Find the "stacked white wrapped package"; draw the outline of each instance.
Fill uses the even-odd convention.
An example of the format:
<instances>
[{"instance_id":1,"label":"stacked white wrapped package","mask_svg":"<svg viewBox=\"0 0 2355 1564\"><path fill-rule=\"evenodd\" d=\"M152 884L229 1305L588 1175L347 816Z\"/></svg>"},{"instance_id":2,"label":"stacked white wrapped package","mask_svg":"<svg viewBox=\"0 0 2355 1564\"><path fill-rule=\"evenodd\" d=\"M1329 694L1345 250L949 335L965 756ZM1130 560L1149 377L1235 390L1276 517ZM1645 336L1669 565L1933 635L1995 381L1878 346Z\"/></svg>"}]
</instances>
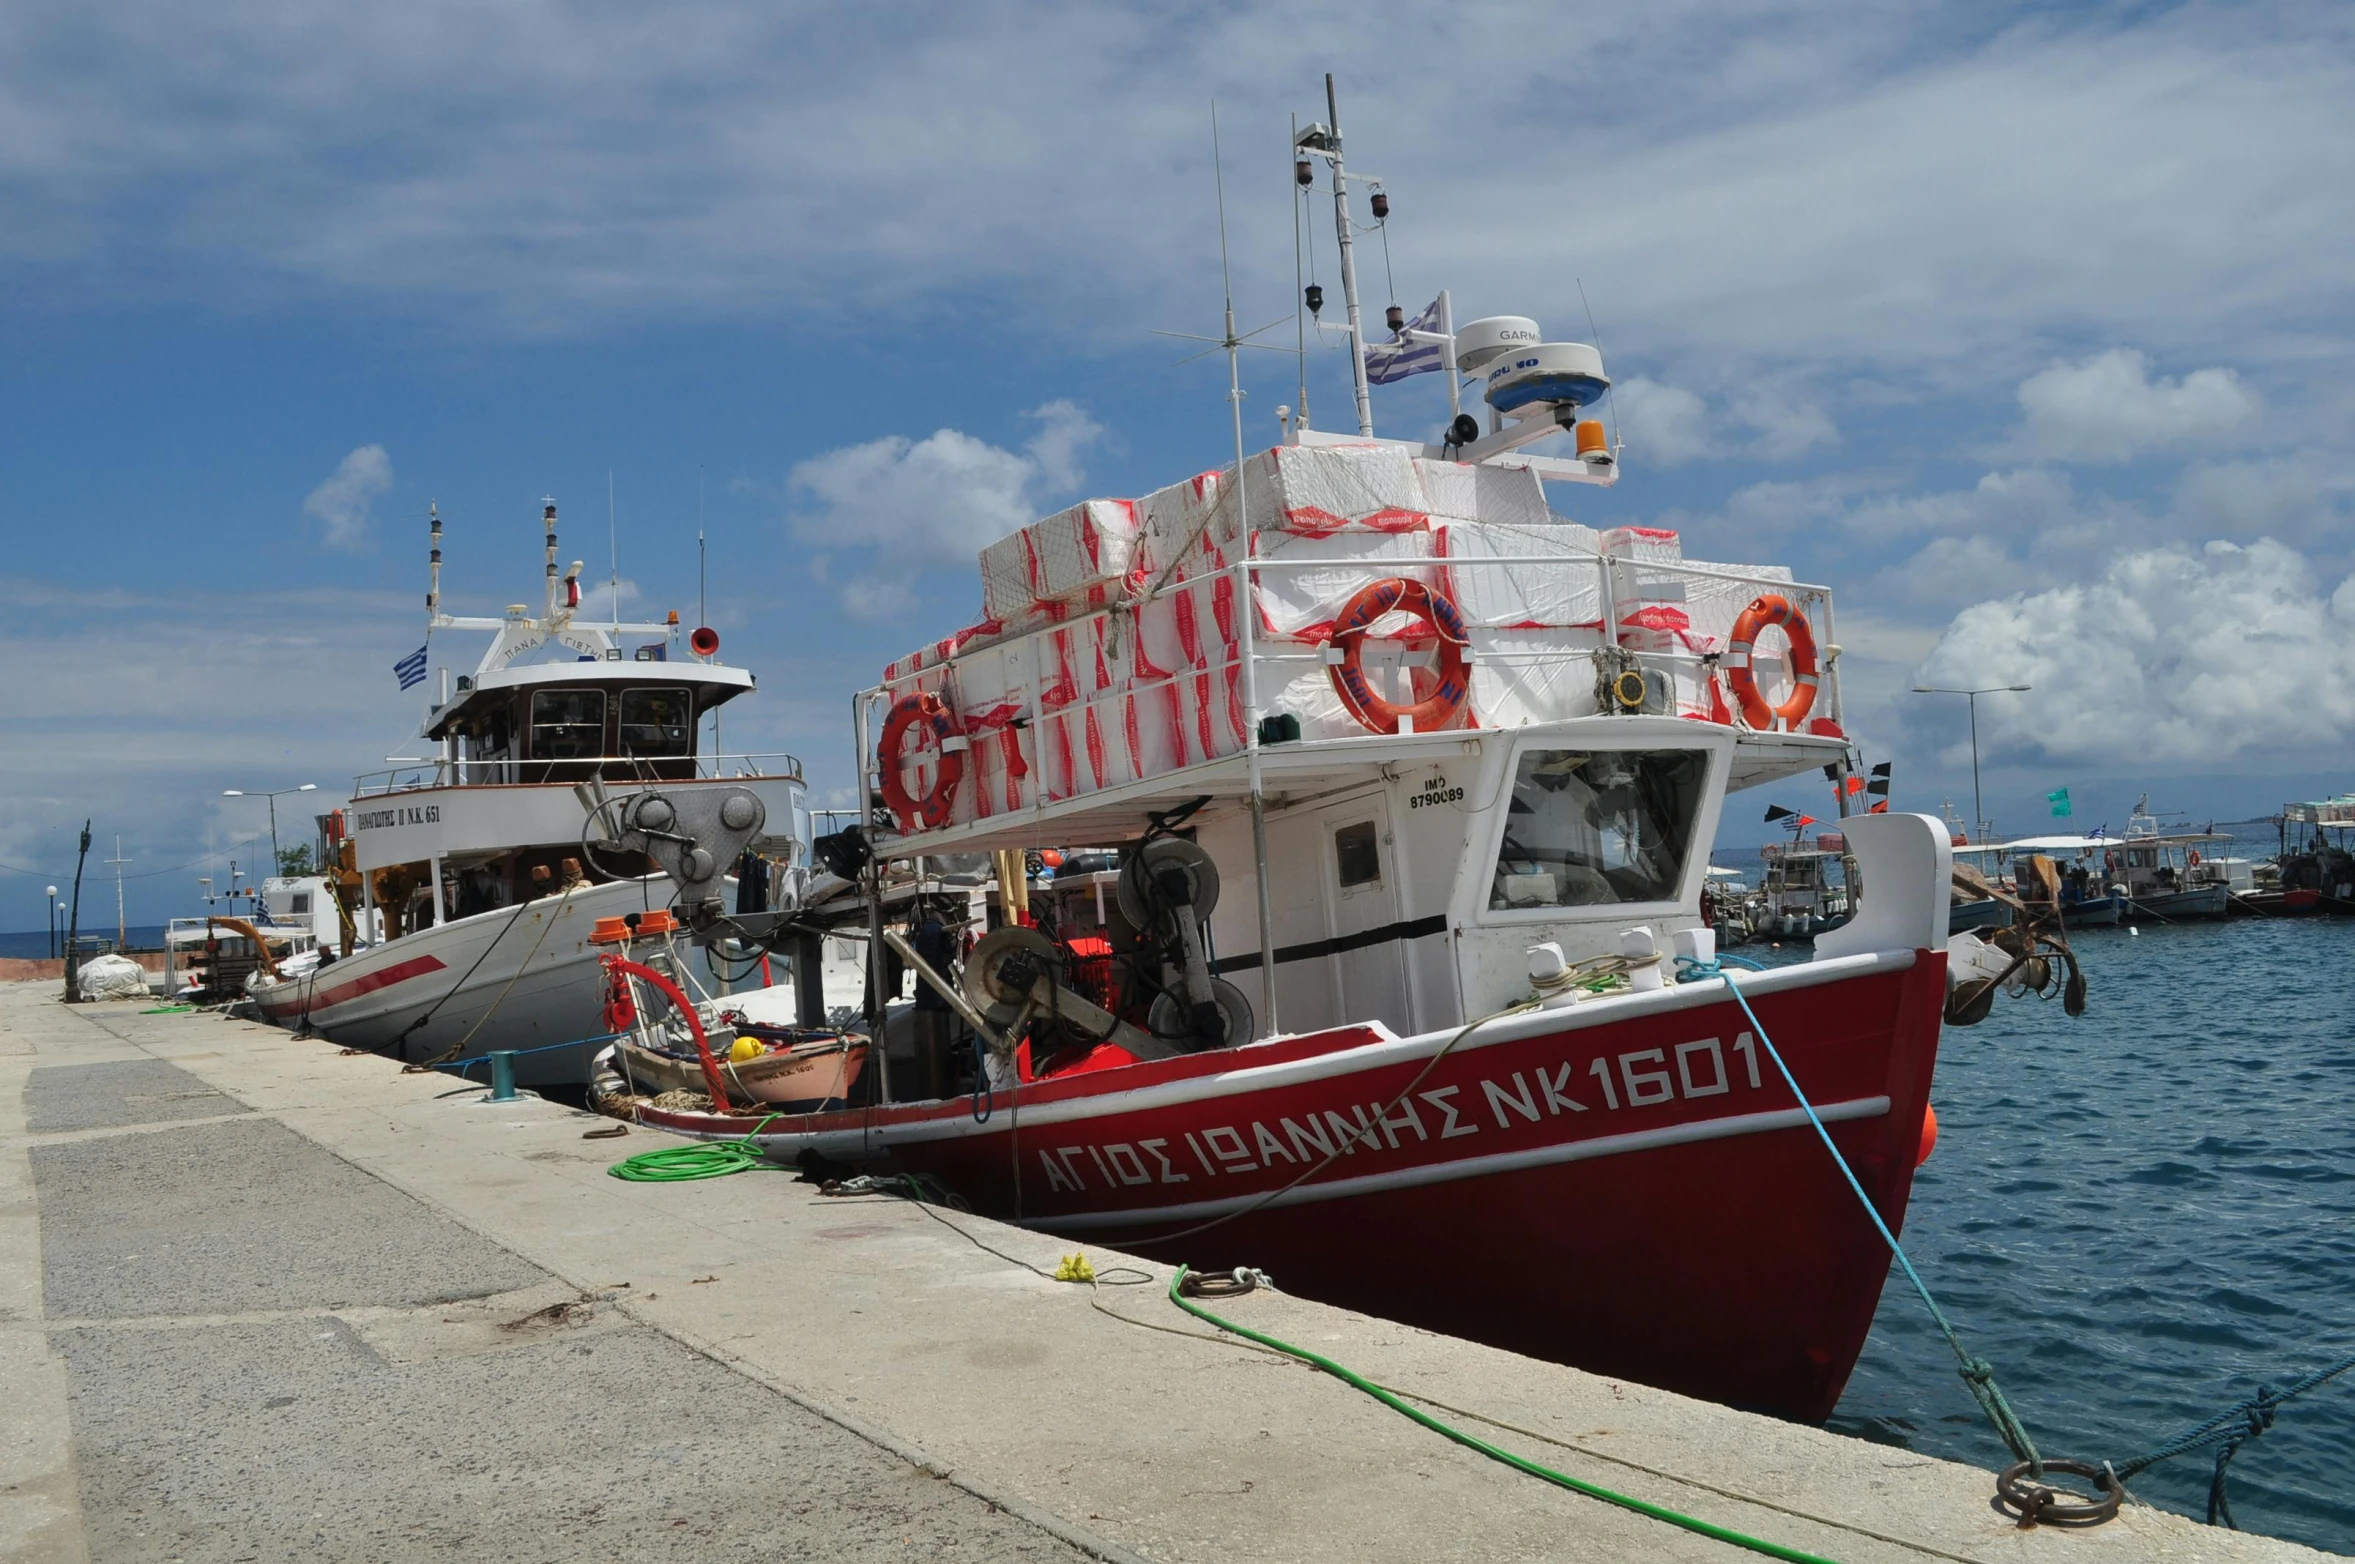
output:
<instances>
[{"instance_id":1,"label":"stacked white wrapped package","mask_svg":"<svg viewBox=\"0 0 2355 1564\"><path fill-rule=\"evenodd\" d=\"M891 666L891 694L934 692L951 708L967 749L950 820L961 825L1146 779L1240 752L1248 743L1245 644L1261 708L1298 717L1304 740L1363 735L1336 693L1327 654L1335 621L1354 594L1388 577L1417 581L1456 605L1471 635L1472 695L1455 726L1505 727L1585 716L1595 711L1594 656L1616 623L1622 647L1672 678L1674 710L1720 721L1726 705L1702 656L1722 649L1734 618L1764 584L1789 580L1779 568L1683 567L1680 539L1662 529L1620 528L1602 534L1553 514L1532 472L1416 459L1397 446L1282 447L1249 457L1239 487L1230 470L1208 472L1134 502L1092 501L1028 528L984 554L986 619ZM1369 682L1401 703L1428 689L1436 645L1427 628L1396 612L1373 625L1363 656ZM938 757L918 738L925 760L904 774L919 795ZM1232 564L1256 561L1249 600ZM1732 570L1738 581L1695 573Z\"/></svg>"},{"instance_id":2,"label":"stacked white wrapped package","mask_svg":"<svg viewBox=\"0 0 2355 1564\"><path fill-rule=\"evenodd\" d=\"M1009 623L1024 621L1046 604L1091 608L1105 606L1136 589L1143 562L1139 547L1140 517L1136 502L1123 499L1095 499L1082 502L988 545L980 554L984 611L990 618Z\"/></svg>"}]
</instances>

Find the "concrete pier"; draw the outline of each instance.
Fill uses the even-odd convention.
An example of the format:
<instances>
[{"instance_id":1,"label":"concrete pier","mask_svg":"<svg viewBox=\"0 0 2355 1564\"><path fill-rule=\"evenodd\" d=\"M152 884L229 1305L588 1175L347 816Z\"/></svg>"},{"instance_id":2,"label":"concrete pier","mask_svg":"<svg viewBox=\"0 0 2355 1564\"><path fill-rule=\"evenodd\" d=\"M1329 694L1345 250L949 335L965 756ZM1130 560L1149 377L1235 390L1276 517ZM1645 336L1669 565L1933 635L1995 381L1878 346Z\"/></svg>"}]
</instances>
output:
<instances>
[{"instance_id":1,"label":"concrete pier","mask_svg":"<svg viewBox=\"0 0 2355 1564\"><path fill-rule=\"evenodd\" d=\"M0 986L0 1557L44 1562L761 1559L1732 1560L1755 1555L1535 1481L1441 1439L1323 1374L1217 1337L1162 1298L1165 1282L1092 1290L1039 1277L1070 1244L884 1197L830 1198L782 1171L671 1186L623 1184L606 1166L665 1137L582 1138L610 1123L532 1099L490 1106L481 1089L212 1014L146 1015L138 1003L64 1007L46 983ZM1233 1318L1331 1355L1384 1384L1464 1410L1439 1415L1571 1475L1842 1561L2293 1560L2325 1555L2137 1506L2095 1531L2019 1530L1992 1506L1990 1473L1696 1402L1264 1292L1219 1307Z\"/></svg>"}]
</instances>

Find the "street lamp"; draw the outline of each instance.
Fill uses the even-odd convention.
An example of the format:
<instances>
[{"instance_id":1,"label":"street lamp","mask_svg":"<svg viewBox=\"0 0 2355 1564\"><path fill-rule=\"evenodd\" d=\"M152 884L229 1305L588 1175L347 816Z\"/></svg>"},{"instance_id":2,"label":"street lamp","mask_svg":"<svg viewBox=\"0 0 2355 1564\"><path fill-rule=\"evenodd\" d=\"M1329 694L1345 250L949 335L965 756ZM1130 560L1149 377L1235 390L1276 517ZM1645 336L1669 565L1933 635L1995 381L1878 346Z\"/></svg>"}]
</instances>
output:
<instances>
[{"instance_id":1,"label":"street lamp","mask_svg":"<svg viewBox=\"0 0 2355 1564\"><path fill-rule=\"evenodd\" d=\"M2032 686L2025 684L1967 689L1959 688L1914 686L1913 693L1943 693L1963 695L1969 698L1974 787L1975 822L1977 833L1975 841L1983 846L1988 833L1981 792L1978 744L1976 729L1976 698L1982 694L2005 692L2028 692Z\"/></svg>"},{"instance_id":2,"label":"street lamp","mask_svg":"<svg viewBox=\"0 0 2355 1564\"><path fill-rule=\"evenodd\" d=\"M224 790L223 797L261 796L269 801L271 835L273 848L273 872L277 871L280 861L278 855L278 839L275 821L275 797L317 790L317 784L302 784L298 786L271 791Z\"/></svg>"},{"instance_id":3,"label":"street lamp","mask_svg":"<svg viewBox=\"0 0 2355 1564\"><path fill-rule=\"evenodd\" d=\"M51 885L46 888L48 903L49 925L49 953L52 958L59 954L57 946L58 886Z\"/></svg>"}]
</instances>

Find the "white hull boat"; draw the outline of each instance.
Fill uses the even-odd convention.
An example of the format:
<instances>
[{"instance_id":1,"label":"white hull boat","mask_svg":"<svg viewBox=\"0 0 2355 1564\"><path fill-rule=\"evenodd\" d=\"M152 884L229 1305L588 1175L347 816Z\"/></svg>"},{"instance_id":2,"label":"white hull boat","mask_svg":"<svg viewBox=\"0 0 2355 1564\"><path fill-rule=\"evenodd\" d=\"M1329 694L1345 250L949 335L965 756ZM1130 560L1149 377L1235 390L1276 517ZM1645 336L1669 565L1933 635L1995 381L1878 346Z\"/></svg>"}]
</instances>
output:
<instances>
[{"instance_id":1,"label":"white hull boat","mask_svg":"<svg viewBox=\"0 0 2355 1564\"><path fill-rule=\"evenodd\" d=\"M351 805L323 822L322 852L333 847L336 872L322 883L341 903L342 948L313 967L255 976L246 991L268 1018L348 1046L393 1053L408 1062L456 1062L511 1051L521 1085L584 1084L607 1037L599 957L652 913L663 928L682 893L647 851L600 846L583 802L594 797L617 807L651 799L689 819L720 809L736 824L728 857L698 864L690 898L705 924L731 903L738 912L766 912L796 893L806 873L808 817L799 765L792 757L709 754L702 741L718 707L756 688L751 672L717 662L718 635L701 628L690 637L691 657L676 657L677 615L658 623L589 623L579 616L578 563L559 573L554 502L545 506L545 600L538 615L514 604L500 617L458 617L440 611L441 520L433 516L428 631L490 631L494 640L470 674L453 679L445 666L417 737L439 753L355 780ZM397 667L405 689L426 679L430 643ZM705 956L673 953L701 969Z\"/></svg>"},{"instance_id":2,"label":"white hull boat","mask_svg":"<svg viewBox=\"0 0 2355 1564\"><path fill-rule=\"evenodd\" d=\"M495 1050L514 1051L518 1085L575 1084L587 1080L592 1058L605 1046L597 956L608 947L590 943L598 919L622 917L667 904L671 885L656 877L590 885L420 930L281 983L258 983L248 992L267 1017L278 1024L313 1031L345 1046L387 1052L407 1062L474 1059Z\"/></svg>"}]
</instances>

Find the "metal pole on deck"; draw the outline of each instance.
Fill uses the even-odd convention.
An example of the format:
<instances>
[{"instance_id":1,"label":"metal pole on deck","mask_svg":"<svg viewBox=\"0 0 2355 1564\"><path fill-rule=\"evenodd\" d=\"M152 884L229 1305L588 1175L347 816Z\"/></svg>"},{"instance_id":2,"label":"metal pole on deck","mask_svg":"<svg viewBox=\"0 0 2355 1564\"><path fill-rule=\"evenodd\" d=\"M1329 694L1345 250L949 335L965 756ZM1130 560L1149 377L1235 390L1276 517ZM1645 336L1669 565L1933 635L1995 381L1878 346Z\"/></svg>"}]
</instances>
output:
<instances>
[{"instance_id":1,"label":"metal pole on deck","mask_svg":"<svg viewBox=\"0 0 2355 1564\"><path fill-rule=\"evenodd\" d=\"M1360 436L1372 437L1373 429L1360 306L1355 275L1350 213L1342 155L1343 141L1338 122L1337 104L1332 74L1326 73L1325 82L1328 101L1330 156L1343 287L1351 348L1354 393Z\"/></svg>"},{"instance_id":2,"label":"metal pole on deck","mask_svg":"<svg viewBox=\"0 0 2355 1564\"><path fill-rule=\"evenodd\" d=\"M880 851L871 851L868 868L870 904L868 954L869 973L871 1057L876 1065L878 1101L891 1102L890 1067L885 1025L888 1003L884 990L885 946L883 938L883 906L884 860ZM854 734L860 805L860 829L863 839L872 831L873 797L868 703L863 695L854 697ZM872 764L882 764L881 757L874 757Z\"/></svg>"}]
</instances>

